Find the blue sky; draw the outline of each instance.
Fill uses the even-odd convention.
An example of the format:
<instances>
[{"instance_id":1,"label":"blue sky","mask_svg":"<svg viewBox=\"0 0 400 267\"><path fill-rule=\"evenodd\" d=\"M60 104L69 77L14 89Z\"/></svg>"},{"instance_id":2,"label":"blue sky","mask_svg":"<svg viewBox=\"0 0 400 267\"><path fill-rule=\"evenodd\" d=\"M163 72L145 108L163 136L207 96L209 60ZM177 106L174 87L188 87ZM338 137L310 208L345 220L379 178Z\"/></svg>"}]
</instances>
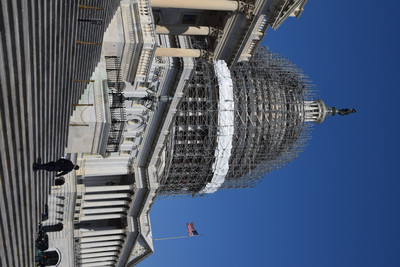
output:
<instances>
[{"instance_id":1,"label":"blue sky","mask_svg":"<svg viewBox=\"0 0 400 267\"><path fill-rule=\"evenodd\" d=\"M263 43L274 52L283 54L306 72L317 86L319 97L329 105L341 108L354 107L358 112L347 117L331 117L313 130L313 138L304 153L284 169L270 173L257 188L220 191L207 197L156 201L151 212L151 218L154 238L186 235L185 222L192 222L203 236L194 238L162 241L155 241L155 253L138 266L232 266L311 267L364 266L395 267L400 266L400 177L397 170L399 155L398 100L400 96L398 11L400 6L395 0L379 4L375 1L328 1L309 0L300 19L288 19L276 32L269 30Z\"/></svg>"}]
</instances>

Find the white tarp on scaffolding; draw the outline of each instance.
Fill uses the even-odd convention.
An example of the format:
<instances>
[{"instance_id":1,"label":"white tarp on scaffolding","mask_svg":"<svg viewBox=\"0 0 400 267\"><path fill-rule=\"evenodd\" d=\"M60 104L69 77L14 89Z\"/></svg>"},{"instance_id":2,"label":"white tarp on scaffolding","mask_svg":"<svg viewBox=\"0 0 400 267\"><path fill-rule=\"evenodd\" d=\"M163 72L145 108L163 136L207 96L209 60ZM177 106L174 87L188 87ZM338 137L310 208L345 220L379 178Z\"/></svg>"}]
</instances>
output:
<instances>
[{"instance_id":1,"label":"white tarp on scaffolding","mask_svg":"<svg viewBox=\"0 0 400 267\"><path fill-rule=\"evenodd\" d=\"M233 86L230 72L224 60L214 61L214 69L217 76L219 89L218 118L218 125L217 146L215 152L215 161L212 167L214 174L212 179L200 193L213 193L218 190L224 181L229 169L229 159L231 155L232 146L234 130L234 111L233 90Z\"/></svg>"}]
</instances>

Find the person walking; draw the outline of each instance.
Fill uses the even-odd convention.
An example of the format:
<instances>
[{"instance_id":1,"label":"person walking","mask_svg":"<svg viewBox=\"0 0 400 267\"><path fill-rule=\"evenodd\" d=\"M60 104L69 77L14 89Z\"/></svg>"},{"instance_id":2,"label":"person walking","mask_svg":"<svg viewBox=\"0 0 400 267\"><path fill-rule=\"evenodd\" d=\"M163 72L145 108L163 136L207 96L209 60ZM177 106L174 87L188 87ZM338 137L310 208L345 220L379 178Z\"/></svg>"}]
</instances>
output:
<instances>
[{"instance_id":1,"label":"person walking","mask_svg":"<svg viewBox=\"0 0 400 267\"><path fill-rule=\"evenodd\" d=\"M35 163L33 165L33 170L36 171L41 170L45 170L51 172L62 172L56 175L56 177L58 177L67 174L73 170L79 170L79 166L74 164L70 160L61 158L56 161L51 161L47 163L43 164Z\"/></svg>"}]
</instances>

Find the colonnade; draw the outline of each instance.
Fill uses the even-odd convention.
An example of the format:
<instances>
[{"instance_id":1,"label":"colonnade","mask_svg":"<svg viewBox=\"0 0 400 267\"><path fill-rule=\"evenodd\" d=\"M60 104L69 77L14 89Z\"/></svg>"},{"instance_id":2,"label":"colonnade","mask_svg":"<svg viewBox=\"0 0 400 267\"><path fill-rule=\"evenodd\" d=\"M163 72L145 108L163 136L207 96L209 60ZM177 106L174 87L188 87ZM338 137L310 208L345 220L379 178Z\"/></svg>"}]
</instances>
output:
<instances>
[{"instance_id":1,"label":"colonnade","mask_svg":"<svg viewBox=\"0 0 400 267\"><path fill-rule=\"evenodd\" d=\"M82 200L80 204L80 214L79 221L88 221L109 219L122 218L126 216L127 207L131 196L132 188L130 185L115 185L113 186L98 186L84 187L84 192L82 196Z\"/></svg>"},{"instance_id":2,"label":"colonnade","mask_svg":"<svg viewBox=\"0 0 400 267\"><path fill-rule=\"evenodd\" d=\"M194 0L151 0L151 6L154 8L171 8L180 9L199 10L222 11L230 12L239 11L241 6L242 1L228 0L200 0L202 1ZM155 32L158 34L183 35L194 35L207 36L212 34L216 31L214 28L207 26L198 26L176 25L156 25ZM167 48L162 48L160 47L156 49L155 56L178 57L200 57L206 55L206 51L198 49Z\"/></svg>"},{"instance_id":3,"label":"colonnade","mask_svg":"<svg viewBox=\"0 0 400 267\"><path fill-rule=\"evenodd\" d=\"M76 229L74 237L79 240L76 244L81 266L85 267L106 266L113 266L119 257L120 250L124 243L126 235L125 229L109 229L105 230L101 221L112 219L117 219L126 217L126 215L133 189L130 185L114 185L110 186L99 186L81 187L81 198L80 202L76 207L76 211L79 211L79 223L90 222L90 229ZM111 227L117 228L122 226L116 225ZM96 225L97 221L100 224Z\"/></svg>"},{"instance_id":4,"label":"colonnade","mask_svg":"<svg viewBox=\"0 0 400 267\"><path fill-rule=\"evenodd\" d=\"M125 229L113 229L111 230L87 231L83 231L79 230L75 237L75 238L80 237L80 241L79 244L80 248L79 253L80 262L82 267L103 266L114 265L118 257L120 249L124 241L125 237Z\"/></svg>"},{"instance_id":5,"label":"colonnade","mask_svg":"<svg viewBox=\"0 0 400 267\"><path fill-rule=\"evenodd\" d=\"M319 100L311 101L305 101L304 104L304 119L307 123L308 122L322 123L327 116L327 111L328 109L322 100L318 99Z\"/></svg>"}]
</instances>

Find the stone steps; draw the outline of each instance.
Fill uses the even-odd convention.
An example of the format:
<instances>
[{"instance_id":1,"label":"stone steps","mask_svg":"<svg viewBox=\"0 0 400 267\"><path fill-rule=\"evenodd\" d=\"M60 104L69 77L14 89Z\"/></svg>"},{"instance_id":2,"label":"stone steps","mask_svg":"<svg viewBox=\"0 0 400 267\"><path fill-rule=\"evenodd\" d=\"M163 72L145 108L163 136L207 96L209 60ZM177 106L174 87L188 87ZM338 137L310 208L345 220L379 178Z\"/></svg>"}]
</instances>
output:
<instances>
[{"instance_id":1,"label":"stone steps","mask_svg":"<svg viewBox=\"0 0 400 267\"><path fill-rule=\"evenodd\" d=\"M34 244L38 224L54 179L54 174L43 172L32 172L31 165L38 157L44 162L57 159L63 156L67 141L69 119L72 113L72 104L77 103L86 85L85 83L72 83L73 78L88 80L100 58L100 46L95 47L75 44L79 37L86 37L97 42L101 42L105 29L119 4L119 0L48 1L44 0L35 1L23 0L17 1L5 0L0 2L0 155L0 211L2 215L0 222L0 266L34 266ZM77 19L88 10L78 10L78 4L89 6L103 6L107 8L98 15L104 18L103 26L90 25L81 26Z\"/></svg>"}]
</instances>

